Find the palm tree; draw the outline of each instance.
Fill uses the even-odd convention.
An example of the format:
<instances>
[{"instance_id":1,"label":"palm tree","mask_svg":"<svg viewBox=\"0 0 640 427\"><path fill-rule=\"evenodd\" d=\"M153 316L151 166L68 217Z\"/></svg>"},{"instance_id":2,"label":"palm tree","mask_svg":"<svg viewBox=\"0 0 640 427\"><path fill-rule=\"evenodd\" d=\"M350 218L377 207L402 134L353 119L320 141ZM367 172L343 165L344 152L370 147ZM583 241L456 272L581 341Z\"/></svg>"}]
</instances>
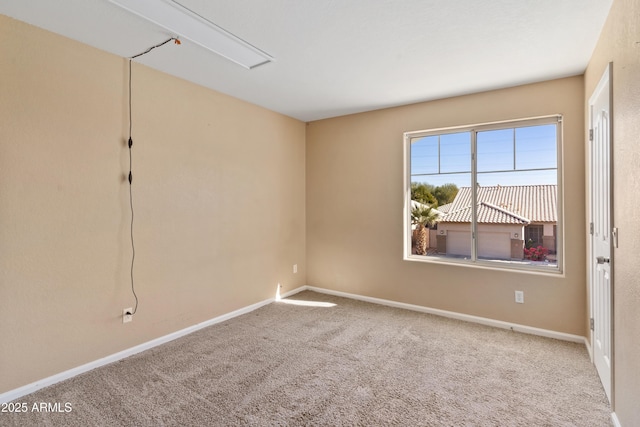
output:
<instances>
[{"instance_id":1,"label":"palm tree","mask_svg":"<svg viewBox=\"0 0 640 427\"><path fill-rule=\"evenodd\" d=\"M416 204L411 211L411 218L412 224L416 225L416 229L414 231L414 236L416 251L417 254L422 255L426 255L429 244L429 229L427 228L434 225L438 218L438 213L430 206L420 204Z\"/></svg>"}]
</instances>

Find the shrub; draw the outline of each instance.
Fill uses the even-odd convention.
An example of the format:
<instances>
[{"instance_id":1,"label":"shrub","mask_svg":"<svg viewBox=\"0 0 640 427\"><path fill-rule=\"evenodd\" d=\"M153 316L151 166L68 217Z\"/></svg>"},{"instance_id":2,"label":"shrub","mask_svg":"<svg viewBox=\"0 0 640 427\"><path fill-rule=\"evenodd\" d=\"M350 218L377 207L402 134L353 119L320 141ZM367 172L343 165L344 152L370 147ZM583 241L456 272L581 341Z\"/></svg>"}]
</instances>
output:
<instances>
[{"instance_id":1,"label":"shrub","mask_svg":"<svg viewBox=\"0 0 640 427\"><path fill-rule=\"evenodd\" d=\"M542 246L537 246L539 247L524 248L524 258L529 260L536 261L544 261L548 253L548 249L547 249Z\"/></svg>"}]
</instances>

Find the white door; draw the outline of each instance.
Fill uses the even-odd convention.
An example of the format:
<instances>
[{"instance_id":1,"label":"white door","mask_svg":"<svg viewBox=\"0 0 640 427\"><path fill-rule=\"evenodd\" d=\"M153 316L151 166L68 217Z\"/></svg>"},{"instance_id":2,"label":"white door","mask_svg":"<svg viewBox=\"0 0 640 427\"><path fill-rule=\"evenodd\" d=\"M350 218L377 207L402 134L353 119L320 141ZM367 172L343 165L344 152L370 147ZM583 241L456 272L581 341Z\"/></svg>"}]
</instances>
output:
<instances>
[{"instance_id":1,"label":"white door","mask_svg":"<svg viewBox=\"0 0 640 427\"><path fill-rule=\"evenodd\" d=\"M611 196L611 119L610 115L611 95L610 77L611 65L609 65L589 101L590 117L590 246L589 256L591 309L593 359L608 398L611 402L612 354L612 275Z\"/></svg>"}]
</instances>

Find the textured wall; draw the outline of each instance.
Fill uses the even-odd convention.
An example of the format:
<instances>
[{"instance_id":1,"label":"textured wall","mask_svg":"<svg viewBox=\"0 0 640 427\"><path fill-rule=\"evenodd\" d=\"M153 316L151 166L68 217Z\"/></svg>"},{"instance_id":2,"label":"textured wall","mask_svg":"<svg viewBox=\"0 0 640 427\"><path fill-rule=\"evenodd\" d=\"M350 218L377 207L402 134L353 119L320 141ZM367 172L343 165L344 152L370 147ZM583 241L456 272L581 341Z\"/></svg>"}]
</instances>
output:
<instances>
[{"instance_id":1,"label":"textured wall","mask_svg":"<svg viewBox=\"0 0 640 427\"><path fill-rule=\"evenodd\" d=\"M582 76L553 81L313 122L307 128L307 234L308 284L326 288L442 309L579 335L585 335L585 291L584 107L583 82ZM425 129L555 114L564 114L564 138L565 230L565 277L407 261L403 261L403 132ZM525 291L525 304L515 304L513 295L516 289Z\"/></svg>"},{"instance_id":2,"label":"textured wall","mask_svg":"<svg viewBox=\"0 0 640 427\"><path fill-rule=\"evenodd\" d=\"M614 252L614 371L613 388L614 410L623 426L640 426L640 267L637 260L640 249L640 176L638 170L640 160L640 0L615 0L598 44L585 74L585 93L588 100L609 62L613 62L613 190L614 206L613 226L619 228L619 247Z\"/></svg>"},{"instance_id":3,"label":"textured wall","mask_svg":"<svg viewBox=\"0 0 640 427\"><path fill-rule=\"evenodd\" d=\"M134 306L129 280L131 250L129 236L128 152L124 142L128 134L127 61L0 15L0 70L2 93L0 97L0 337L0 393L15 388L274 296L278 281L288 290L305 284L304 123L154 71L133 63L134 194L136 253L135 277L140 306L132 324L121 324L122 308ZM292 264L298 263L298 275L292 275Z\"/></svg>"}]
</instances>

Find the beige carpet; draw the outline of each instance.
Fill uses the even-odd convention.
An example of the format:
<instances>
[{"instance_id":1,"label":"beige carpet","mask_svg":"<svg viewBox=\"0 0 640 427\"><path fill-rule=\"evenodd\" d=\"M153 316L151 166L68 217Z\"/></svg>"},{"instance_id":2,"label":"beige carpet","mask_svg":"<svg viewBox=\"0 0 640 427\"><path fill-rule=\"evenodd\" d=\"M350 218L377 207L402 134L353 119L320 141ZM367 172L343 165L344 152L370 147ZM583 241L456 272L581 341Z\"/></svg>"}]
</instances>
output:
<instances>
[{"instance_id":1,"label":"beige carpet","mask_svg":"<svg viewBox=\"0 0 640 427\"><path fill-rule=\"evenodd\" d=\"M183 338L50 387L18 400L30 405L41 402L71 404L71 413L0 414L0 425L37 426L149 426L172 425L178 426L284 425L369 426L388 425L411 426L610 426L610 408L584 346L321 294L306 291L290 299L336 303L335 307L315 307L278 302Z\"/></svg>"}]
</instances>

